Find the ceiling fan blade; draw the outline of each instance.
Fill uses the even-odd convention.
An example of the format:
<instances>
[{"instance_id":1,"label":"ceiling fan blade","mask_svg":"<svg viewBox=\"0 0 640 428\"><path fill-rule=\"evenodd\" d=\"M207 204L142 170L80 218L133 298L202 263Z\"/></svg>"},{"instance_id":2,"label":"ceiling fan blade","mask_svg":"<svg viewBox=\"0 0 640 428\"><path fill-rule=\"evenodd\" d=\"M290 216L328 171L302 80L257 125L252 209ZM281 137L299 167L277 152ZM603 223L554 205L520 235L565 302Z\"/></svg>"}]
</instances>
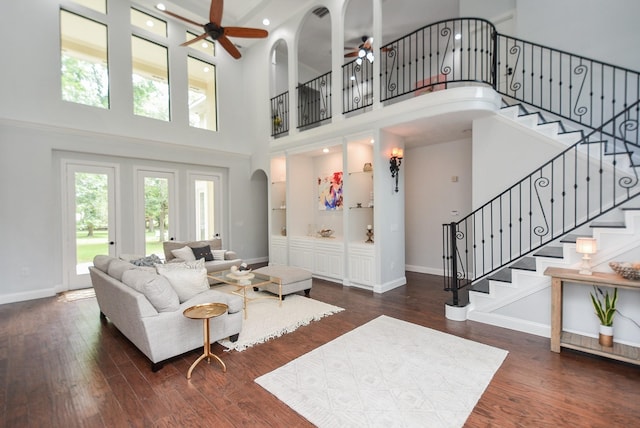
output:
<instances>
[{"instance_id":1,"label":"ceiling fan blade","mask_svg":"<svg viewBox=\"0 0 640 428\"><path fill-rule=\"evenodd\" d=\"M370 50L373 42L373 38L371 37L370 37L366 39L363 44L364 49L369 50Z\"/></svg>"},{"instance_id":2,"label":"ceiling fan blade","mask_svg":"<svg viewBox=\"0 0 640 428\"><path fill-rule=\"evenodd\" d=\"M261 29L241 27L224 27L224 35L232 37L253 38L264 38L268 37L268 31Z\"/></svg>"},{"instance_id":3,"label":"ceiling fan blade","mask_svg":"<svg viewBox=\"0 0 640 428\"><path fill-rule=\"evenodd\" d=\"M217 40L223 47L224 49L228 51L231 56L236 59L239 59L241 56L241 54L234 44L224 35L221 35Z\"/></svg>"},{"instance_id":4,"label":"ceiling fan blade","mask_svg":"<svg viewBox=\"0 0 640 428\"><path fill-rule=\"evenodd\" d=\"M212 0L211 2L209 18L210 22L215 24L219 27L221 25L222 17L223 12L224 0Z\"/></svg>"},{"instance_id":5,"label":"ceiling fan blade","mask_svg":"<svg viewBox=\"0 0 640 428\"><path fill-rule=\"evenodd\" d=\"M199 41L208 37L208 33L204 33L194 38L181 44L180 46L187 46L194 43Z\"/></svg>"},{"instance_id":6,"label":"ceiling fan blade","mask_svg":"<svg viewBox=\"0 0 640 428\"><path fill-rule=\"evenodd\" d=\"M183 21L199 27L203 27L203 24L198 23L189 19L176 14L167 10L163 10L162 12L168 15Z\"/></svg>"},{"instance_id":7,"label":"ceiling fan blade","mask_svg":"<svg viewBox=\"0 0 640 428\"><path fill-rule=\"evenodd\" d=\"M350 57L358 57L358 53L357 51L355 52L351 52L344 55L345 58Z\"/></svg>"}]
</instances>

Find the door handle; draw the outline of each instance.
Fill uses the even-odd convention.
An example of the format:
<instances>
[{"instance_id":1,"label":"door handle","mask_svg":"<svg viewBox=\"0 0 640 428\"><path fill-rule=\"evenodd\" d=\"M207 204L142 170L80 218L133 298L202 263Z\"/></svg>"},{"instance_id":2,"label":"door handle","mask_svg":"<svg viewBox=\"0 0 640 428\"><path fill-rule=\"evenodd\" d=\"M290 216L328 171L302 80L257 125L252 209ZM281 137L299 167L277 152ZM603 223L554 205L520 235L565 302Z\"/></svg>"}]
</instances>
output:
<instances>
[{"instance_id":1,"label":"door handle","mask_svg":"<svg viewBox=\"0 0 640 428\"><path fill-rule=\"evenodd\" d=\"M110 241L109 244L110 245L115 245L115 242L114 241Z\"/></svg>"}]
</instances>

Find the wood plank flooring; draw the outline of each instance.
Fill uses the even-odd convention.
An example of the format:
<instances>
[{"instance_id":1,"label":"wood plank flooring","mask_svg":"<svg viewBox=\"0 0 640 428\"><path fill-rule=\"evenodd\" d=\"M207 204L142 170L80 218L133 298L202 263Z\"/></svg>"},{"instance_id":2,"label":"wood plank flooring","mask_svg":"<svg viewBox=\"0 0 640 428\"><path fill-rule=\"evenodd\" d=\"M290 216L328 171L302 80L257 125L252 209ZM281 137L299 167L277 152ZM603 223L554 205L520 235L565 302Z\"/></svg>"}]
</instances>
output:
<instances>
[{"instance_id":1,"label":"wood plank flooring","mask_svg":"<svg viewBox=\"0 0 640 428\"><path fill-rule=\"evenodd\" d=\"M225 360L227 374L216 364L197 366L189 382L184 375L202 350L195 350L170 362L157 373L151 373L149 361L109 323L101 323L95 298L63 303L54 297L0 306L0 427L309 427L309 423L255 383L255 378L383 314L508 350L509 354L467 421L467 427L640 427L640 367L566 350L559 354L550 352L548 339L470 321L460 322L445 320L444 303L450 296L442 290L441 277L408 272L408 285L380 295L315 279L311 294L313 298L343 307L345 311L300 328L295 332L242 352L225 353L218 343L212 349Z\"/></svg>"}]
</instances>

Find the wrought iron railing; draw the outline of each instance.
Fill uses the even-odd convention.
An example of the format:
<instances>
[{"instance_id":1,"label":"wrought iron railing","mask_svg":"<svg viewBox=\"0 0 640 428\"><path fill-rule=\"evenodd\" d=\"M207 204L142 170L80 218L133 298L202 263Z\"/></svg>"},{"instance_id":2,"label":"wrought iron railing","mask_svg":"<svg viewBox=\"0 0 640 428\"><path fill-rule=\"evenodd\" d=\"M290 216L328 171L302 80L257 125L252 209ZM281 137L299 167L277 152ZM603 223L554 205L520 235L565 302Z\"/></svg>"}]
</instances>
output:
<instances>
[{"instance_id":1,"label":"wrought iron railing","mask_svg":"<svg viewBox=\"0 0 640 428\"><path fill-rule=\"evenodd\" d=\"M504 35L497 35L498 45L496 90L504 95L584 126L593 129L599 128L603 123L619 113L640 98L640 73L559 50L550 48Z\"/></svg>"},{"instance_id":2,"label":"wrought iron railing","mask_svg":"<svg viewBox=\"0 0 640 428\"><path fill-rule=\"evenodd\" d=\"M342 66L343 74L343 113L347 113L362 109L373 104L373 64L367 60L360 59L360 61L355 60L347 63Z\"/></svg>"},{"instance_id":3,"label":"wrought iron railing","mask_svg":"<svg viewBox=\"0 0 640 428\"><path fill-rule=\"evenodd\" d=\"M331 72L328 72L297 87L298 97L298 128L302 128L319 123L323 121L331 118Z\"/></svg>"},{"instance_id":4,"label":"wrought iron railing","mask_svg":"<svg viewBox=\"0 0 640 428\"><path fill-rule=\"evenodd\" d=\"M271 136L276 137L280 135L285 134L289 131L289 93L288 91L271 98Z\"/></svg>"},{"instance_id":5,"label":"wrought iron railing","mask_svg":"<svg viewBox=\"0 0 640 428\"><path fill-rule=\"evenodd\" d=\"M408 35L391 42L381 47L379 55L381 62L380 81L382 102L412 93L420 93L441 89L446 82L469 82L484 83L494 86L495 78L495 28L489 21L475 18L461 18L437 22L419 29Z\"/></svg>"},{"instance_id":6,"label":"wrought iron railing","mask_svg":"<svg viewBox=\"0 0 640 428\"><path fill-rule=\"evenodd\" d=\"M640 166L640 137L638 127L640 100L635 102L597 129L470 214L460 221L443 225L443 260L445 276L445 289L453 292L453 304L458 305L457 290L497 270L515 260L549 243L555 239L587 223L640 194L638 170Z\"/></svg>"}]
</instances>

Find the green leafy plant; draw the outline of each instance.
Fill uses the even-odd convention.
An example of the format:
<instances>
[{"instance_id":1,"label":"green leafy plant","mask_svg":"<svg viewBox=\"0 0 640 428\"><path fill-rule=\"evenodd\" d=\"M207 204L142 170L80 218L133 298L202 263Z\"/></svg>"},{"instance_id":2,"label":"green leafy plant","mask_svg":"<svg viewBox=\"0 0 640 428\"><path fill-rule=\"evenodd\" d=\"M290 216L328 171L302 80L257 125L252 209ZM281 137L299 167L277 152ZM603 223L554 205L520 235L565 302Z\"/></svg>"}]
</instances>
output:
<instances>
[{"instance_id":1,"label":"green leafy plant","mask_svg":"<svg viewBox=\"0 0 640 428\"><path fill-rule=\"evenodd\" d=\"M602 326L612 326L614 317L616 310L616 306L618 295L618 289L614 288L613 296L610 296L609 291L604 292L598 287L594 286L594 293L590 293L591 299L596 313Z\"/></svg>"}]
</instances>

